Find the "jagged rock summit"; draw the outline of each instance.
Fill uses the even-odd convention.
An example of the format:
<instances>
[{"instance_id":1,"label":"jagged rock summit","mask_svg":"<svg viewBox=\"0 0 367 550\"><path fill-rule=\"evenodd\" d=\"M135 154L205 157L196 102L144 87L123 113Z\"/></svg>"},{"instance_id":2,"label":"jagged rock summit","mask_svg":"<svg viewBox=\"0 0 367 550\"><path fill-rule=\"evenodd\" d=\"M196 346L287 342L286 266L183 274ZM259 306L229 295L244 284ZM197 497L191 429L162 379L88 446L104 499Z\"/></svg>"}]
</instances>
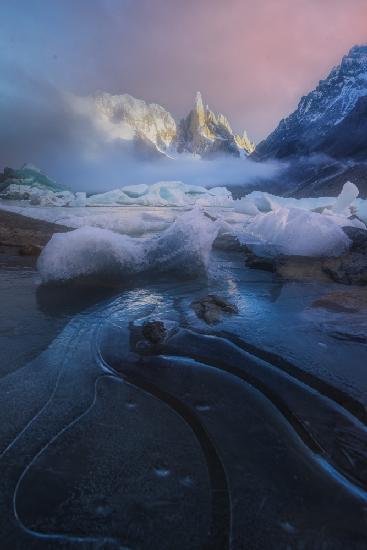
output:
<instances>
[{"instance_id":1,"label":"jagged rock summit","mask_svg":"<svg viewBox=\"0 0 367 550\"><path fill-rule=\"evenodd\" d=\"M255 145L249 139L246 132L241 136L234 134L227 118L222 114L216 114L204 105L201 93L197 92L195 105L186 118L181 121L178 127L177 138L177 150L179 153L184 152L196 154L205 157L221 154L230 154L235 156L248 155L254 151Z\"/></svg>"},{"instance_id":2,"label":"jagged rock summit","mask_svg":"<svg viewBox=\"0 0 367 550\"><path fill-rule=\"evenodd\" d=\"M142 100L137 99L128 94L114 95L104 92L100 92L86 97L71 96L71 103L77 112L87 116L92 122L95 128L109 141L118 140L127 143L132 143L138 151L144 149L151 154L162 154L171 157L175 157L181 153L189 153L205 157L221 154L230 154L238 157L250 154L256 148L244 131L242 136L234 135L227 118L221 114L216 114L204 105L200 92L197 93L195 105L187 117L178 124L170 113L158 104L149 104Z\"/></svg>"}]
</instances>

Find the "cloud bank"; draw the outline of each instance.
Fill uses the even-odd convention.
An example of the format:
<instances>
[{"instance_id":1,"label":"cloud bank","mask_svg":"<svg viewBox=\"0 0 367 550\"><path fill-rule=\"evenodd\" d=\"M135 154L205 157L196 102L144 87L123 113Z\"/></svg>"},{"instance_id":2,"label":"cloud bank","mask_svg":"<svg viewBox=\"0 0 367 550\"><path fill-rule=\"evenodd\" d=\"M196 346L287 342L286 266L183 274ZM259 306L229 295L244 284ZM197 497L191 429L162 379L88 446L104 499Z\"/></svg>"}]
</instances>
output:
<instances>
[{"instance_id":1,"label":"cloud bank","mask_svg":"<svg viewBox=\"0 0 367 550\"><path fill-rule=\"evenodd\" d=\"M163 180L181 180L187 183L209 186L234 185L248 185L257 180L271 180L283 168L277 163L270 162L263 164L244 159L222 157L215 160L203 160L187 155L182 155L175 159L160 157L155 158L137 151L132 141L117 139L108 141L105 134L99 130L90 117L74 109L69 94L63 91L46 81L35 80L25 73L8 66L2 68L3 79L0 88L0 117L2 121L0 129L0 165L4 166L19 167L25 162L33 163L59 182L75 190L84 190L88 192L99 192L126 185L141 183L152 183Z\"/></svg>"}]
</instances>

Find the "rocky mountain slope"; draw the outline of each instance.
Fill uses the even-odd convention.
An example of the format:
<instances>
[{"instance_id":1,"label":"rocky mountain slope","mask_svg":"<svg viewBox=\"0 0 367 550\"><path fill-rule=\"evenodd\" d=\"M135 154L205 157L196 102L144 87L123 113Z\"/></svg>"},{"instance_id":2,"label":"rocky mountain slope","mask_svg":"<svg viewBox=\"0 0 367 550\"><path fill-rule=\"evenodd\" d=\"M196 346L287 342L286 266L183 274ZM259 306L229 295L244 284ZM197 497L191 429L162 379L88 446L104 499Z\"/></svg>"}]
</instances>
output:
<instances>
[{"instance_id":1,"label":"rocky mountain slope","mask_svg":"<svg viewBox=\"0 0 367 550\"><path fill-rule=\"evenodd\" d=\"M367 95L359 98L352 110L345 116L341 122L332 128L325 139L319 144L319 150L335 158L353 158L357 160L367 160Z\"/></svg>"},{"instance_id":2,"label":"rocky mountain slope","mask_svg":"<svg viewBox=\"0 0 367 550\"><path fill-rule=\"evenodd\" d=\"M317 88L301 99L297 108L288 118L282 120L276 129L262 142L257 146L256 157L262 159L271 157L280 158L286 158L296 155L306 155L316 152L325 152L341 158L357 155L367 146L367 135L363 130L367 125L366 119L367 83L367 45L354 46L338 66L334 67L328 77L320 82ZM356 152L350 145L350 139L356 140ZM355 131L358 135L356 139Z\"/></svg>"}]
</instances>

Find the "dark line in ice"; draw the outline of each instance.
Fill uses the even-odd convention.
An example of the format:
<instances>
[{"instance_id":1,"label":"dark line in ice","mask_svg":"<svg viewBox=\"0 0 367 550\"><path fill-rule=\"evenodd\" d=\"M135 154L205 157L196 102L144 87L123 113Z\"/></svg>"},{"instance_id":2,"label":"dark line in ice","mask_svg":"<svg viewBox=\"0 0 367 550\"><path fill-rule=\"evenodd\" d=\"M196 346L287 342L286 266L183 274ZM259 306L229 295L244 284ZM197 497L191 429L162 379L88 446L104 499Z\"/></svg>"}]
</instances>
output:
<instances>
[{"instance_id":1,"label":"dark line in ice","mask_svg":"<svg viewBox=\"0 0 367 550\"><path fill-rule=\"evenodd\" d=\"M48 398L47 399L38 411L23 427L6 447L3 451L0 452L0 461L6 453L10 450L17 441L28 429L34 422L47 408L52 401L57 392L62 375L64 371L66 362L71 352L72 346L69 344L69 348L63 359L62 363L58 371L56 378L55 384ZM79 332L71 337L70 342L71 344L79 336Z\"/></svg>"},{"instance_id":2,"label":"dark line in ice","mask_svg":"<svg viewBox=\"0 0 367 550\"><path fill-rule=\"evenodd\" d=\"M123 373L122 376L127 382L148 392L164 402L186 421L194 433L200 445L205 457L211 483L212 499L212 512L211 525L208 542L204 550L226 550L229 546L230 524L230 504L229 491L225 471L223 465L215 447L210 437L197 416L190 407L185 404L171 394L144 380L141 376Z\"/></svg>"},{"instance_id":3,"label":"dark line in ice","mask_svg":"<svg viewBox=\"0 0 367 550\"><path fill-rule=\"evenodd\" d=\"M133 386L138 388L157 398L165 403L181 417L189 426L193 432L202 450L205 457L211 484L211 506L212 510L211 517L211 525L208 537L208 541L202 550L228 550L231 529L230 498L228 485L224 467L215 447L209 435L193 410L171 394L162 390L155 385L145 380L140 376L135 374L117 371L107 363L102 356L97 346L95 345L96 357L104 368Z\"/></svg>"},{"instance_id":4,"label":"dark line in ice","mask_svg":"<svg viewBox=\"0 0 367 550\"><path fill-rule=\"evenodd\" d=\"M33 457L31 461L27 465L22 472L16 484L13 495L13 510L14 516L20 527L24 532L39 539L68 541L81 542L88 542L109 543L118 544L118 547L121 548L121 542L113 537L75 535L52 533L44 533L28 528L22 521L18 514L16 502L19 488L24 478L34 463L47 449L54 442L63 434L90 412L97 400L97 386L99 381L103 378L108 378L113 376L111 375L102 375L95 380L94 387L94 395L91 404L86 408L84 412L75 418L50 439Z\"/></svg>"},{"instance_id":5,"label":"dark line in ice","mask_svg":"<svg viewBox=\"0 0 367 550\"><path fill-rule=\"evenodd\" d=\"M357 497L367 502L367 492L364 487L347 474L342 473L322 455L325 454L321 448L321 452L318 452L308 446L294 426L289 422L298 436L301 442L311 454L314 461L325 471ZM189 361L220 371L226 372L231 376L239 378L236 374L211 363L194 359L184 356L169 354L171 355L163 355L155 356L174 361L176 360ZM285 420L290 421L282 412L273 401L258 388L244 379L241 380L252 387L271 402L274 407L284 416Z\"/></svg>"},{"instance_id":6,"label":"dark line in ice","mask_svg":"<svg viewBox=\"0 0 367 550\"><path fill-rule=\"evenodd\" d=\"M367 426L367 411L361 402L339 389L331 385L314 375L301 369L282 357L273 352L264 350L254 345L247 342L240 338L225 331L210 334L227 340L246 352L269 363L273 366L283 371L324 395L339 405ZM206 332L202 334L208 335Z\"/></svg>"}]
</instances>

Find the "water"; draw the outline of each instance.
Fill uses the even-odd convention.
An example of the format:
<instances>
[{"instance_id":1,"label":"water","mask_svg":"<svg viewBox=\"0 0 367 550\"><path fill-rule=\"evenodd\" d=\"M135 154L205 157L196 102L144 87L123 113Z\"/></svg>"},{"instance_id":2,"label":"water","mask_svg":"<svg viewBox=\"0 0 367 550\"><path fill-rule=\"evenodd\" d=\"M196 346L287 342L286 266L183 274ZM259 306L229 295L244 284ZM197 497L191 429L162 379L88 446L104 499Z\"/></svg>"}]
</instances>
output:
<instances>
[{"instance_id":1,"label":"water","mask_svg":"<svg viewBox=\"0 0 367 550\"><path fill-rule=\"evenodd\" d=\"M366 344L334 337L341 322L340 314L311 308L314 299L342 287L324 282L283 282L270 273L245 268L242 252L212 251L207 275L189 278L174 274L141 274L112 289L40 288L36 272L25 264L0 269L1 323L1 352L0 513L3 548L165 548L364 549L367 541L366 396ZM225 315L220 323L210 326L196 316L190 303L208 294L218 294L238 306L238 315ZM143 322L162 320L168 332L165 342L151 347L141 336ZM355 314L343 314L344 325L363 323Z\"/></svg>"}]
</instances>

